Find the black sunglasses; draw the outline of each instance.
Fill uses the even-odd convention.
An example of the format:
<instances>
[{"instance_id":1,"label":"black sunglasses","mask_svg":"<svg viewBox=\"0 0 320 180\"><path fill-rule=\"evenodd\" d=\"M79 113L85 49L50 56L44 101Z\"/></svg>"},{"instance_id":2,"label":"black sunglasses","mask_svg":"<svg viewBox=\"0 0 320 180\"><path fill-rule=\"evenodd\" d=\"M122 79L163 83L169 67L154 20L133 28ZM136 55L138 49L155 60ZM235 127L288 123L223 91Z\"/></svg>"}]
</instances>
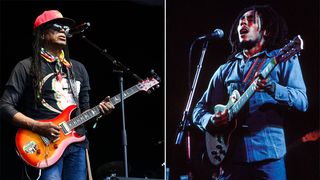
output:
<instances>
[{"instance_id":1,"label":"black sunglasses","mask_svg":"<svg viewBox=\"0 0 320 180\"><path fill-rule=\"evenodd\" d=\"M70 27L68 26L62 25L55 23L51 25L50 24L49 29L55 30L54 31L60 32L62 30L66 31L70 29Z\"/></svg>"}]
</instances>

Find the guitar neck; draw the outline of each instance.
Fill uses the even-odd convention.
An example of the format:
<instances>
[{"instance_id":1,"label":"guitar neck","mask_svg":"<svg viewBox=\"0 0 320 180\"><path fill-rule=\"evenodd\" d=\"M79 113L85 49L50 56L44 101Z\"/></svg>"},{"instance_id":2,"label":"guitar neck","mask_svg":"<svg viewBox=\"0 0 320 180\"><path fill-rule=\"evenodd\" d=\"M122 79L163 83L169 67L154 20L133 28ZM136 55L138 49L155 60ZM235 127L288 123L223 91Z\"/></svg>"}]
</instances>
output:
<instances>
[{"instance_id":1,"label":"guitar neck","mask_svg":"<svg viewBox=\"0 0 320 180\"><path fill-rule=\"evenodd\" d=\"M69 124L70 129L73 129L84 123L93 118L101 114L99 107L99 105L96 106L86 111L74 118L67 122L68 126ZM125 100L127 98L140 91L139 84L136 85L131 87L123 92L123 99ZM110 102L114 105L119 104L117 103L121 102L121 95L120 93L115 96L111 98L110 97Z\"/></svg>"},{"instance_id":2,"label":"guitar neck","mask_svg":"<svg viewBox=\"0 0 320 180\"><path fill-rule=\"evenodd\" d=\"M256 78L255 79L253 82L241 96L234 104L230 109L229 112L230 115L231 113L231 117L239 113L239 112L248 100L252 97L255 92L256 88L256 83L259 79L263 79L267 77L277 65L277 62L275 58L273 58L265 68L261 72L260 76Z\"/></svg>"}]
</instances>

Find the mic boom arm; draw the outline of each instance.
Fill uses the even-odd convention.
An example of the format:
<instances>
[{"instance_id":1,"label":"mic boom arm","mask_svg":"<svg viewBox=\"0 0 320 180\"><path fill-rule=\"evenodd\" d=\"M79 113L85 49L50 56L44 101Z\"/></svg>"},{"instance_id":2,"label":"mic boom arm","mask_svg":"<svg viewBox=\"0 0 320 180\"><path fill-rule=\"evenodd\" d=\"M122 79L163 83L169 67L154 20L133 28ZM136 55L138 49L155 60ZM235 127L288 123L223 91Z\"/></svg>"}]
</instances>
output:
<instances>
[{"instance_id":1,"label":"mic boom arm","mask_svg":"<svg viewBox=\"0 0 320 180\"><path fill-rule=\"evenodd\" d=\"M89 40L86 36L82 34L81 37L81 38L89 44L93 46L94 48L98 49L99 52L110 60L111 60L113 64L119 68L121 70L126 73L130 75L137 80L139 81L137 82L142 82L143 80L136 74L132 72L129 68L125 66L120 62L110 55L108 54L106 49L103 49L98 46Z\"/></svg>"}]
</instances>

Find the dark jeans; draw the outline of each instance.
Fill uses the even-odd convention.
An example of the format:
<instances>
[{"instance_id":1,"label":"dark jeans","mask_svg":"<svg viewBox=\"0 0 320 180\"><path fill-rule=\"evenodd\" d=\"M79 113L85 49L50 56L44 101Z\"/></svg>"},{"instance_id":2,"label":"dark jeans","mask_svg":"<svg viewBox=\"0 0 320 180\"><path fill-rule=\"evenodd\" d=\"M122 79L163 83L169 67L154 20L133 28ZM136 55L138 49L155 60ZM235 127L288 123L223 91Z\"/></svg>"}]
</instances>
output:
<instances>
[{"instance_id":1,"label":"dark jeans","mask_svg":"<svg viewBox=\"0 0 320 180\"><path fill-rule=\"evenodd\" d=\"M286 180L286 172L285 168L284 159L282 158L280 159L270 160L266 160L257 162L247 163L240 163L229 165L226 166L224 170L224 174L222 178L220 179L227 180L280 180Z\"/></svg>"},{"instance_id":2,"label":"dark jeans","mask_svg":"<svg viewBox=\"0 0 320 180\"><path fill-rule=\"evenodd\" d=\"M43 169L42 171L40 180L86 180L87 175L86 172L86 156L85 147L82 147L77 145L71 144L65 149L64 153L58 162L52 166L46 169Z\"/></svg>"}]
</instances>

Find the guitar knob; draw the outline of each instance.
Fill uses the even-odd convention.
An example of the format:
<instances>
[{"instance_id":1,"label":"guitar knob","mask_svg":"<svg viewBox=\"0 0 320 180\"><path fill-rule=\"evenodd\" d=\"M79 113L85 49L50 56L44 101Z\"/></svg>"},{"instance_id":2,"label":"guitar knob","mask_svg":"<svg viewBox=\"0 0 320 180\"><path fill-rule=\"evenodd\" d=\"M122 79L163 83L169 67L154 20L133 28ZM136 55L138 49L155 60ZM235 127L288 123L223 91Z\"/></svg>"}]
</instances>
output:
<instances>
[{"instance_id":1,"label":"guitar knob","mask_svg":"<svg viewBox=\"0 0 320 180\"><path fill-rule=\"evenodd\" d=\"M220 150L222 150L222 146L221 145L217 145L216 148Z\"/></svg>"},{"instance_id":2,"label":"guitar knob","mask_svg":"<svg viewBox=\"0 0 320 180\"><path fill-rule=\"evenodd\" d=\"M57 146L59 145L55 144L52 146L56 149L59 147Z\"/></svg>"},{"instance_id":3,"label":"guitar knob","mask_svg":"<svg viewBox=\"0 0 320 180\"><path fill-rule=\"evenodd\" d=\"M39 149L38 150L37 148L36 153L38 156L41 152L41 150Z\"/></svg>"},{"instance_id":4,"label":"guitar knob","mask_svg":"<svg viewBox=\"0 0 320 180\"><path fill-rule=\"evenodd\" d=\"M216 151L211 151L212 156L213 155L217 155L219 153Z\"/></svg>"}]
</instances>

